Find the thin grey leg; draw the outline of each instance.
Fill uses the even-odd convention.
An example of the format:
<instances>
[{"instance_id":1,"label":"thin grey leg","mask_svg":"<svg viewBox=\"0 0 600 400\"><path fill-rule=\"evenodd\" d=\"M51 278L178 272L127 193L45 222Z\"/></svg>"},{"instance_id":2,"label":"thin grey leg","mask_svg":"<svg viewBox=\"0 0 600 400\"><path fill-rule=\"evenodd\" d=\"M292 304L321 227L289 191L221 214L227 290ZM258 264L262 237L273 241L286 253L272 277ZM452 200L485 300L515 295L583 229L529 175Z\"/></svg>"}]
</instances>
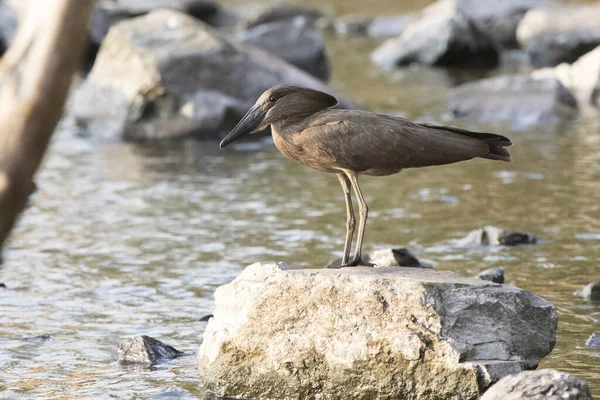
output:
<instances>
[{"instance_id":1,"label":"thin grey leg","mask_svg":"<svg viewBox=\"0 0 600 400\"><path fill-rule=\"evenodd\" d=\"M353 236L355 228L355 217L351 197L351 185L349 180L345 174L339 173L337 176L341 184L344 191L347 215L346 228L346 235L344 248L344 252L341 265L347 264L349 259Z\"/></svg>"},{"instance_id":2,"label":"thin grey leg","mask_svg":"<svg viewBox=\"0 0 600 400\"><path fill-rule=\"evenodd\" d=\"M351 266L355 266L361 264L367 265L362 260L362 247L368 213L368 206L359 187L356 174L350 171L345 171L346 175L348 178L356 195L359 205L359 220L358 233L355 254L352 260L346 265Z\"/></svg>"}]
</instances>

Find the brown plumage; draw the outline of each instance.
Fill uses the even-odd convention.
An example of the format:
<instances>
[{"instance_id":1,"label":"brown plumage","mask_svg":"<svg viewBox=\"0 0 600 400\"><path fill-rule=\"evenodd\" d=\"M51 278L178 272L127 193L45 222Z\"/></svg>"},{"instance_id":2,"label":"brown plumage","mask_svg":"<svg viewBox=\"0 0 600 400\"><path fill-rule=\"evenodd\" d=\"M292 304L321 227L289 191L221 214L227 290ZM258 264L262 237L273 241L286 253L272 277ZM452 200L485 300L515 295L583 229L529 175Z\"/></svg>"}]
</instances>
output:
<instances>
[{"instance_id":1,"label":"brown plumage","mask_svg":"<svg viewBox=\"0 0 600 400\"><path fill-rule=\"evenodd\" d=\"M361 253L368 208L358 185L357 178L360 174L379 176L394 174L404 169L448 164L479 157L494 160L511 161L510 155L504 147L511 146L510 139L500 135L474 132L454 127L415 123L402 118L358 110L331 109L338 103L332 95L310 89L290 86L276 86L264 92L240 122L221 143L222 148L246 134L263 129L270 125L275 145L287 157L301 164L319 171L337 174L345 194L347 213L347 230L342 267L362 264ZM355 222L350 191L351 186L359 202L359 228L355 256L348 262Z\"/></svg>"}]
</instances>

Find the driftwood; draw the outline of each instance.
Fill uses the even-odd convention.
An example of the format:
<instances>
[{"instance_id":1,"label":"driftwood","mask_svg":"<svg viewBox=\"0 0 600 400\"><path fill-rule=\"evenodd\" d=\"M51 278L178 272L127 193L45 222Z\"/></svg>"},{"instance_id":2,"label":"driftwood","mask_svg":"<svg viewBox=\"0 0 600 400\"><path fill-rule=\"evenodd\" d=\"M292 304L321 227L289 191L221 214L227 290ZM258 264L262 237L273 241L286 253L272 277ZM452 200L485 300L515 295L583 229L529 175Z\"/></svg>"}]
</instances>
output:
<instances>
[{"instance_id":1,"label":"driftwood","mask_svg":"<svg viewBox=\"0 0 600 400\"><path fill-rule=\"evenodd\" d=\"M62 115L64 105L74 73L79 69L87 33L88 22L94 0L29 0L26 7L14 41L0 62L0 249L4 243L18 216L26 205L27 199L33 188L33 178L41 162L53 131Z\"/></svg>"}]
</instances>

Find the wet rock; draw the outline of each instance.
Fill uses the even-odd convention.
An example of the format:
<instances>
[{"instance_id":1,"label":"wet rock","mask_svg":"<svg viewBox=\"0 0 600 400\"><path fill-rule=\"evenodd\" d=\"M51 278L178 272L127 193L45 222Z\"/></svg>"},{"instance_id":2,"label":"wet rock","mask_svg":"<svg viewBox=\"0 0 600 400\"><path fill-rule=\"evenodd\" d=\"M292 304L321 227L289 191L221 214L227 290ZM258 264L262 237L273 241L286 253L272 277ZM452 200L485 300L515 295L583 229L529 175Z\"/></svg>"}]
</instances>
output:
<instances>
[{"instance_id":1,"label":"wet rock","mask_svg":"<svg viewBox=\"0 0 600 400\"><path fill-rule=\"evenodd\" d=\"M321 34L305 16L298 16L291 20L276 21L259 25L240 33L240 42L261 48L277 56L287 62L303 70L320 79L325 80L329 79L329 66L324 43Z\"/></svg>"},{"instance_id":2,"label":"wet rock","mask_svg":"<svg viewBox=\"0 0 600 400\"><path fill-rule=\"evenodd\" d=\"M556 78L576 96L580 104L598 105L594 93L600 86L600 45L590 52L584 55L572 64L563 63L553 68L544 68L532 72L532 77L537 79Z\"/></svg>"},{"instance_id":3,"label":"wet rock","mask_svg":"<svg viewBox=\"0 0 600 400\"><path fill-rule=\"evenodd\" d=\"M36 343L49 341L53 340L53 336L49 335L44 334L44 335L33 336L29 337L23 337L22 340L28 342L32 342Z\"/></svg>"},{"instance_id":4,"label":"wet rock","mask_svg":"<svg viewBox=\"0 0 600 400\"><path fill-rule=\"evenodd\" d=\"M209 314L204 316L199 319L199 322L206 322L210 320L212 317L213 319L213 314Z\"/></svg>"},{"instance_id":5,"label":"wet rock","mask_svg":"<svg viewBox=\"0 0 600 400\"><path fill-rule=\"evenodd\" d=\"M185 354L177 350L171 346L165 344L158 340L148 336L143 335L126 339L118 344L118 350L119 362L124 363L149 364L154 364L163 361L174 359Z\"/></svg>"},{"instance_id":6,"label":"wet rock","mask_svg":"<svg viewBox=\"0 0 600 400\"><path fill-rule=\"evenodd\" d=\"M577 291L573 293L575 296L583 298L589 301L600 301L600 282L593 282L583 287Z\"/></svg>"},{"instance_id":7,"label":"wet rock","mask_svg":"<svg viewBox=\"0 0 600 400\"><path fill-rule=\"evenodd\" d=\"M443 66L496 66L499 62L499 51L495 41L482 32L470 18L462 12L455 1L441 1L424 9L421 14L410 23L399 37L387 40L371 54L371 60L381 67L388 68L415 63L419 64Z\"/></svg>"},{"instance_id":8,"label":"wet rock","mask_svg":"<svg viewBox=\"0 0 600 400\"><path fill-rule=\"evenodd\" d=\"M267 7L259 10L248 18L244 24L246 28L252 28L259 25L275 22L290 21L295 19L298 17L303 17L303 18L309 26L313 26L314 24L322 15L321 13L315 10L307 9L299 7L294 7L274 6L272 7Z\"/></svg>"},{"instance_id":9,"label":"wet rock","mask_svg":"<svg viewBox=\"0 0 600 400\"><path fill-rule=\"evenodd\" d=\"M335 33L341 36L367 36L376 38L383 37L392 37L401 35L409 24L415 18L415 14L409 14L386 16L381 16L370 18L363 15L351 14L336 18L329 18L325 17L318 20L317 26L321 29Z\"/></svg>"},{"instance_id":10,"label":"wet rock","mask_svg":"<svg viewBox=\"0 0 600 400\"><path fill-rule=\"evenodd\" d=\"M278 84L285 84L310 87L327 92L331 92L322 82L274 56L259 49L231 42L204 23L180 12L169 10L157 10L143 16L124 21L112 27L103 42L92 70L81 86L77 88L71 102L70 110L79 125L95 133L110 136L120 136L132 140L145 140L189 137L218 138L234 126L264 90ZM342 107L351 103L339 98Z\"/></svg>"},{"instance_id":11,"label":"wet rock","mask_svg":"<svg viewBox=\"0 0 600 400\"><path fill-rule=\"evenodd\" d=\"M494 268L491 268L483 271L479 273L476 277L483 280L490 281L496 283L503 284L505 279L504 278L504 268L498 267Z\"/></svg>"},{"instance_id":12,"label":"wet rock","mask_svg":"<svg viewBox=\"0 0 600 400\"><path fill-rule=\"evenodd\" d=\"M503 75L461 85L452 91L449 100L449 108L455 117L489 122L504 121L510 121L519 126L528 126L542 124L553 124L558 122L562 119L572 117L577 114L577 102L574 96L561 82L554 78L536 79L527 75Z\"/></svg>"},{"instance_id":13,"label":"wet rock","mask_svg":"<svg viewBox=\"0 0 600 400\"><path fill-rule=\"evenodd\" d=\"M595 332L586 340L585 345L587 347L600 347L600 332Z\"/></svg>"},{"instance_id":14,"label":"wet rock","mask_svg":"<svg viewBox=\"0 0 600 400\"><path fill-rule=\"evenodd\" d=\"M554 347L557 316L551 304L527 291L508 285L502 286L472 278L462 278L451 272L439 272L429 269L392 267L388 268L299 269L285 264L257 263L248 267L230 284L219 287L215 294L216 309L207 326L198 356L198 367L205 386L219 395L253 398L336 398L343 392L345 398L453 398L460 392L463 399L476 399L481 391L504 375L535 366Z\"/></svg>"},{"instance_id":15,"label":"wet rock","mask_svg":"<svg viewBox=\"0 0 600 400\"><path fill-rule=\"evenodd\" d=\"M215 0L97 0L91 17L90 26L90 33L93 44L99 45L109 31L110 27L123 20L143 15L157 9L170 9L179 11L193 16L200 19L205 19L215 14L218 8Z\"/></svg>"},{"instance_id":16,"label":"wet rock","mask_svg":"<svg viewBox=\"0 0 600 400\"><path fill-rule=\"evenodd\" d=\"M421 268L433 268L429 265L423 265L407 248L391 248L387 249L380 249L371 251L366 258L366 261L373 264L377 267L390 267L395 266Z\"/></svg>"},{"instance_id":17,"label":"wet rock","mask_svg":"<svg viewBox=\"0 0 600 400\"><path fill-rule=\"evenodd\" d=\"M535 9L526 13L517 30L517 40L527 52L533 65L540 67L554 66L563 62L572 63L582 56L600 45L600 3L587 6L569 6Z\"/></svg>"},{"instance_id":18,"label":"wet rock","mask_svg":"<svg viewBox=\"0 0 600 400\"><path fill-rule=\"evenodd\" d=\"M512 48L516 48L518 45L516 38L516 31L519 24L527 11L545 4L545 2L538 0L508 0L499 2L494 0L456 0L457 7L476 24L480 30L493 39L503 47Z\"/></svg>"},{"instance_id":19,"label":"wet rock","mask_svg":"<svg viewBox=\"0 0 600 400\"><path fill-rule=\"evenodd\" d=\"M516 232L505 229L492 226L485 226L482 228L469 232L465 238L459 240L458 244L463 246L476 245L492 246L499 245L509 246L537 244L538 240L536 236L526 233Z\"/></svg>"},{"instance_id":20,"label":"wet rock","mask_svg":"<svg viewBox=\"0 0 600 400\"><path fill-rule=\"evenodd\" d=\"M579 378L565 372L561 372L551 369L543 369L535 371L524 371L517 374L508 376L502 379L491 387L481 398L481 400L589 400L593 400L586 382Z\"/></svg>"},{"instance_id":21,"label":"wet rock","mask_svg":"<svg viewBox=\"0 0 600 400\"><path fill-rule=\"evenodd\" d=\"M2 289L7 288L7 285L4 283L0 283L0 288Z\"/></svg>"}]
</instances>

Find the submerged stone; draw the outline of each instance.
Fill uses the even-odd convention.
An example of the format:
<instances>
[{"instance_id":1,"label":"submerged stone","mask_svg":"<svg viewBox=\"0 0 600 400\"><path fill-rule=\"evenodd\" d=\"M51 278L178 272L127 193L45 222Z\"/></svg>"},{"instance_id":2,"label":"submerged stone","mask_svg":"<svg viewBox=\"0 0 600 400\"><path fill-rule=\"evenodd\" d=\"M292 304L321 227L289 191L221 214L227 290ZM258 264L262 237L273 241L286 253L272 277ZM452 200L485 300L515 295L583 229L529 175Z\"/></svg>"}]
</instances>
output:
<instances>
[{"instance_id":1,"label":"submerged stone","mask_svg":"<svg viewBox=\"0 0 600 400\"><path fill-rule=\"evenodd\" d=\"M508 285L503 286L471 278L462 278L451 272L438 272L431 269L393 267L385 268L358 267L338 269L302 270L286 264L257 263L248 267L231 283L218 288L215 294L216 307L214 317L208 323L198 355L198 366L204 385L217 395L269 399L300 398L307 399L343 397L349 399L417 399L454 398L458 392L463 399L476 399L485 388L505 375L536 367L540 359L551 351L555 342L557 315L551 304L527 291Z\"/></svg>"},{"instance_id":2,"label":"submerged stone","mask_svg":"<svg viewBox=\"0 0 600 400\"><path fill-rule=\"evenodd\" d=\"M184 355L184 353L179 351L171 346L149 336L143 335L126 339L118 344L118 350L119 362L124 363L154 364L159 362L173 359Z\"/></svg>"}]
</instances>

